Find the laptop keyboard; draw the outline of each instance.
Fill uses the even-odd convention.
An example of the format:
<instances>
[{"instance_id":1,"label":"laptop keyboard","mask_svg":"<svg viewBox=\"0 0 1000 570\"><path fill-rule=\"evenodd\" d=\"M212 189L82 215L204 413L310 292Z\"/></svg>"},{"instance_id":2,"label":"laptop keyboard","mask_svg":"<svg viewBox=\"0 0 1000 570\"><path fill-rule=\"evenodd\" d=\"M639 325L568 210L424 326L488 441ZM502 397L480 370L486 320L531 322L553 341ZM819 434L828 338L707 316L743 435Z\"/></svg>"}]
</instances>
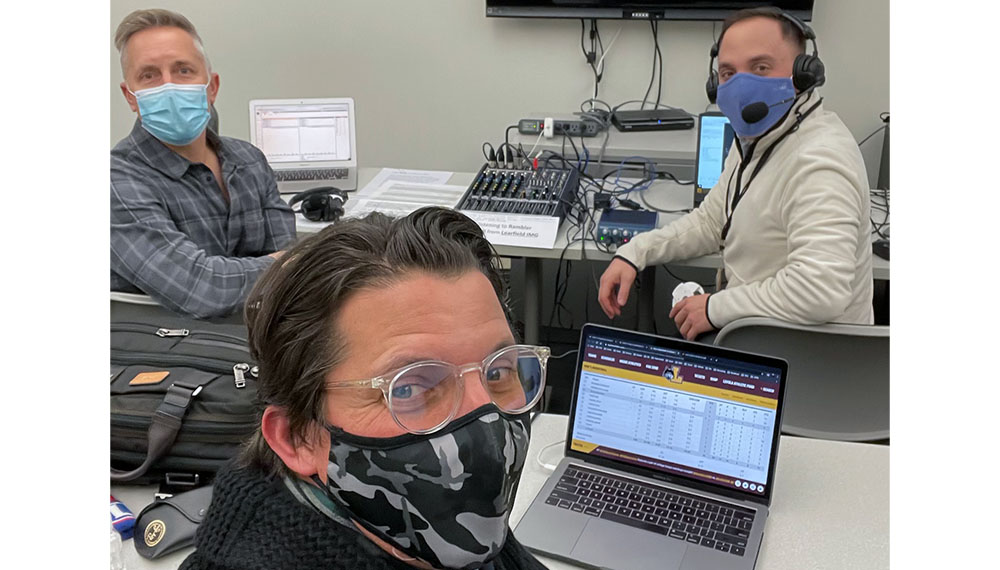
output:
<instances>
[{"instance_id":1,"label":"laptop keyboard","mask_svg":"<svg viewBox=\"0 0 1000 570\"><path fill-rule=\"evenodd\" d=\"M570 464L544 503L664 535L680 540L740 556L744 555L754 515L753 511L702 497L647 484Z\"/></svg>"},{"instance_id":2,"label":"laptop keyboard","mask_svg":"<svg viewBox=\"0 0 1000 570\"><path fill-rule=\"evenodd\" d=\"M348 177L348 168L331 168L329 169L286 170L274 170L275 180L281 182L294 181L329 180L344 179Z\"/></svg>"}]
</instances>

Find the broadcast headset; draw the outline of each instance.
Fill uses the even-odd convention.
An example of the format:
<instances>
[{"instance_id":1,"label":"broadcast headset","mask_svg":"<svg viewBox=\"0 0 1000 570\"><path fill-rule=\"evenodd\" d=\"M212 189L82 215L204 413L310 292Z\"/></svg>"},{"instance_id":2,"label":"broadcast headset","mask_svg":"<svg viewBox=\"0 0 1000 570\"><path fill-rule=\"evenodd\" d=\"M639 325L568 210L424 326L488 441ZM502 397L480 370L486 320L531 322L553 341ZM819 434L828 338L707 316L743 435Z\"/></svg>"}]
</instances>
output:
<instances>
[{"instance_id":1,"label":"broadcast headset","mask_svg":"<svg viewBox=\"0 0 1000 570\"><path fill-rule=\"evenodd\" d=\"M811 56L804 53L798 55L793 64L793 85L799 93L821 86L825 81L825 66L819 58L815 33L809 26L795 16L785 12L774 10L773 15L789 22L800 31L803 38L812 42L813 50ZM716 103L719 80L718 72L713 68L725 30L724 30L718 39L713 45L710 51L709 76L706 85L706 92L710 103Z\"/></svg>"},{"instance_id":2,"label":"broadcast headset","mask_svg":"<svg viewBox=\"0 0 1000 570\"><path fill-rule=\"evenodd\" d=\"M289 201L289 207L301 202L299 209L294 211L301 214L309 221L336 222L344 213L344 204L347 199L347 194L340 189L330 186L309 189L294 195Z\"/></svg>"}]
</instances>

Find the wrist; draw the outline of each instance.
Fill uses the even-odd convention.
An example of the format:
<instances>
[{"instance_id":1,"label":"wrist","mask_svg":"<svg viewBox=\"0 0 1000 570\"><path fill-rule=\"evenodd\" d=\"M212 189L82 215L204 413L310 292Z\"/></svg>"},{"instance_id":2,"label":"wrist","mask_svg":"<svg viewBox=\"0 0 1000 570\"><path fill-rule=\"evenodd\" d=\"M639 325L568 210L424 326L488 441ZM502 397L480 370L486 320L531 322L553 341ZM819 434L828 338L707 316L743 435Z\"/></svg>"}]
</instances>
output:
<instances>
[{"instance_id":1,"label":"wrist","mask_svg":"<svg viewBox=\"0 0 1000 570\"><path fill-rule=\"evenodd\" d=\"M637 265L632 262L624 257L619 255L615 255L613 259L621 260L627 264L638 274L640 270Z\"/></svg>"},{"instance_id":2,"label":"wrist","mask_svg":"<svg viewBox=\"0 0 1000 570\"><path fill-rule=\"evenodd\" d=\"M712 321L710 314L710 303L712 296L716 294L711 292L706 299L705 310L705 316L708 323L712 328L712 329L717 331L721 329Z\"/></svg>"}]
</instances>

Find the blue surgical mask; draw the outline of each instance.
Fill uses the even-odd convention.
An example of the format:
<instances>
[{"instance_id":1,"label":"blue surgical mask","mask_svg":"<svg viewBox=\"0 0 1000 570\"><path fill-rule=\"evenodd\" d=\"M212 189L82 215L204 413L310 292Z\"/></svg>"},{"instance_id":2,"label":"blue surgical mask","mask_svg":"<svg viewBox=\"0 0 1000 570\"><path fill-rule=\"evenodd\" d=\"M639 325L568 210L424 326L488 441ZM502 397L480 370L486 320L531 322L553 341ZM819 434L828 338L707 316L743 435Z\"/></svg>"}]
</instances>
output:
<instances>
[{"instance_id":1,"label":"blue surgical mask","mask_svg":"<svg viewBox=\"0 0 1000 570\"><path fill-rule=\"evenodd\" d=\"M142 124L145 129L162 142L177 146L187 145L196 139L205 129L210 119L207 97L207 84L181 84L167 83L153 88L145 89L132 93L136 99Z\"/></svg>"},{"instance_id":2,"label":"blue surgical mask","mask_svg":"<svg viewBox=\"0 0 1000 570\"><path fill-rule=\"evenodd\" d=\"M718 87L717 103L721 111L730 121L738 137L755 137L761 135L780 121L793 105L796 94L792 79L788 77L764 77L748 73L737 73ZM759 121L747 122L743 117L743 110L748 106L755 103L761 103L767 107L766 114Z\"/></svg>"}]
</instances>

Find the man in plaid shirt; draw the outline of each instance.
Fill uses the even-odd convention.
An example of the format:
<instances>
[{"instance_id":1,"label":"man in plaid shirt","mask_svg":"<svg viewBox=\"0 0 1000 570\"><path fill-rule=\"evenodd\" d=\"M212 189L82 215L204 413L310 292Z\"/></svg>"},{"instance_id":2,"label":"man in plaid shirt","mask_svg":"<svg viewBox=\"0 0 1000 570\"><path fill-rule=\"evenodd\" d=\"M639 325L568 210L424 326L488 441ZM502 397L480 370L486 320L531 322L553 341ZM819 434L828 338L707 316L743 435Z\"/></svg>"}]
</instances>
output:
<instances>
[{"instance_id":1,"label":"man in plaid shirt","mask_svg":"<svg viewBox=\"0 0 1000 570\"><path fill-rule=\"evenodd\" d=\"M239 310L256 280L296 237L293 211L280 198L274 178L263 154L247 142L219 136L207 127L210 106L218 93L219 77L211 68L195 28L184 16L164 10L139 10L127 16L118 27L115 40L120 53L124 80L120 87L131 109L140 114L130 134L111 151L111 290L145 293L170 310L199 318L224 316Z\"/></svg>"}]
</instances>

